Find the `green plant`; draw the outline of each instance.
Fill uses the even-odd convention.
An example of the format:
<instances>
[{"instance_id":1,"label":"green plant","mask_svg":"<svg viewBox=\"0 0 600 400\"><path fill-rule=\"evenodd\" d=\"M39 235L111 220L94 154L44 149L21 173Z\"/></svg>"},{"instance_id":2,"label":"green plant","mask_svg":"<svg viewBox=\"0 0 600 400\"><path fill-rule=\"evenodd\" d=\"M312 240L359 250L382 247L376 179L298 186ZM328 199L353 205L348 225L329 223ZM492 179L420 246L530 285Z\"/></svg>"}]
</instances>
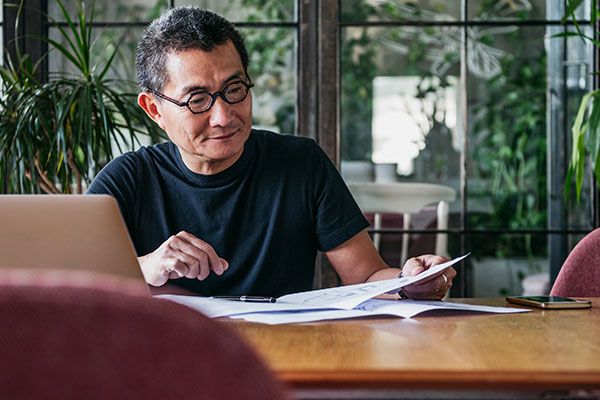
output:
<instances>
[{"instance_id":1,"label":"green plant","mask_svg":"<svg viewBox=\"0 0 600 400\"><path fill-rule=\"evenodd\" d=\"M521 55L506 55L502 62L502 72L487 82L486 98L477 111L480 115L472 130L477 142L473 155L474 164L480 177L489 182L483 194L492 204L493 213L489 214L470 214L469 224L471 227L522 229L543 229L546 224L547 211L546 202L546 172L545 73L546 64L544 55L540 60L529 60ZM504 237L493 243L492 250L500 257L516 254L532 255L531 235L526 235L525 240L515 237ZM538 250L543 247L543 241L533 246ZM481 250L487 249L483 243L476 247Z\"/></svg>"},{"instance_id":2,"label":"green plant","mask_svg":"<svg viewBox=\"0 0 600 400\"><path fill-rule=\"evenodd\" d=\"M573 178L575 178L577 201L579 202L583 182L585 159L589 159L597 183L600 188L600 90L596 89L583 96L574 122L572 126L572 153L565 183L565 199L567 201ZM600 42L593 37L588 36L582 31L575 15L575 10L582 4L584 0L567 0L567 11L562 19L563 23L571 18L577 32L567 32L557 35L562 37L579 36L584 42L588 41L593 44L596 49L600 48ZM595 1L591 1L590 26L595 28L600 16L600 5ZM598 71L592 73L598 75Z\"/></svg>"},{"instance_id":3,"label":"green plant","mask_svg":"<svg viewBox=\"0 0 600 400\"><path fill-rule=\"evenodd\" d=\"M17 54L16 60L9 60L6 66L0 68L1 84L0 113L0 186L5 193L82 193L84 184L92 179L99 168L113 157L113 145L121 152L132 148L139 142L136 134L150 134L156 137L163 135L159 129L136 104L135 84L129 81L108 78L108 73L118 52L118 45L110 47L112 51L95 60L92 27L94 16L94 2L89 17L86 21L85 0L77 0L77 18L70 17L61 0L56 0L66 21L66 28L50 19L57 29L61 41L45 37L37 37L49 44L50 51L57 51L68 60L75 73L60 72L50 73L50 80L44 81L39 78L39 62L33 63L27 54ZM22 1L17 7L19 15L24 7Z\"/></svg>"},{"instance_id":4,"label":"green plant","mask_svg":"<svg viewBox=\"0 0 600 400\"><path fill-rule=\"evenodd\" d=\"M353 160L370 161L372 150L371 138L372 130L371 124L373 109L373 80L377 74L376 56L378 51L378 46L369 33L369 29L365 27L343 29L340 44L340 71L342 84L340 90L341 113L340 128L342 136L341 145L341 160ZM363 21L376 14L376 9L365 2L355 0L345 5L341 20L348 21Z\"/></svg>"},{"instance_id":5,"label":"green plant","mask_svg":"<svg viewBox=\"0 0 600 400\"><path fill-rule=\"evenodd\" d=\"M292 29L286 27L256 28L247 28L241 27L240 31L244 37L250 60L248 73L257 86L252 90L255 94L253 106L254 107L253 120L254 125L273 126L279 133L293 133L295 129L295 92L294 58L295 36ZM294 3L288 0L230 0L224 10L224 15L242 8L248 22L253 23L264 21L285 22L294 20Z\"/></svg>"}]
</instances>

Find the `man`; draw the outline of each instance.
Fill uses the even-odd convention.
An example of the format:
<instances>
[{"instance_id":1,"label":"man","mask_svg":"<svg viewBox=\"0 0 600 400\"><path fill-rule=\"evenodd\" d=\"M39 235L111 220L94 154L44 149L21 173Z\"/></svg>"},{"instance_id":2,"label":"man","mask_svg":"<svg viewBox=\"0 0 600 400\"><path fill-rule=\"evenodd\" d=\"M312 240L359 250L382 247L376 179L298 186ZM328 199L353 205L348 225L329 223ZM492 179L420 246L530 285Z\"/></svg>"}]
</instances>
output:
<instances>
[{"instance_id":1,"label":"man","mask_svg":"<svg viewBox=\"0 0 600 400\"><path fill-rule=\"evenodd\" d=\"M232 24L217 14L195 7L180 7L171 10L150 25L140 39L136 61L141 89L137 102L167 134L171 141L122 155L107 165L94 180L88 193L107 193L116 198L133 240L145 279L151 286L161 286L168 282L202 295L260 295L275 296L312 289L316 251L323 250L345 285L397 277L401 270L388 267L379 256L366 231L368 224L332 163L313 140L252 129L252 82L248 74L248 56L243 40ZM420 299L439 299L447 292L456 273L451 269L444 274L404 288L405 296ZM429 255L409 260L403 269L404 276L412 276L446 259Z\"/></svg>"}]
</instances>

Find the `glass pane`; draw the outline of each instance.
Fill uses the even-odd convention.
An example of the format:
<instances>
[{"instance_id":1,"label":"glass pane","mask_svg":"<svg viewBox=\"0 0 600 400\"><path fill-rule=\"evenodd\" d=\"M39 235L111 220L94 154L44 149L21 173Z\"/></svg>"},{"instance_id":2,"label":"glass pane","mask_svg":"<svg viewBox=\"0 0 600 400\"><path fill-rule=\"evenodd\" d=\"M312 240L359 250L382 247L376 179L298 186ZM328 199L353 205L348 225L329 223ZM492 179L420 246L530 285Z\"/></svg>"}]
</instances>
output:
<instances>
[{"instance_id":1,"label":"glass pane","mask_svg":"<svg viewBox=\"0 0 600 400\"><path fill-rule=\"evenodd\" d=\"M94 21L101 22L146 22L151 21L159 16L162 12L168 8L168 0L130 0L126 1L104 0L95 0ZM62 23L66 20L60 7L56 1L48 1L48 13L51 18ZM63 0L62 2L69 15L72 20L77 17L78 7L78 3L68 0ZM84 4L87 16L89 17L91 13L92 1L86 1Z\"/></svg>"},{"instance_id":2,"label":"glass pane","mask_svg":"<svg viewBox=\"0 0 600 400\"><path fill-rule=\"evenodd\" d=\"M378 244L379 253L386 263L392 267L402 267L402 248L405 238L408 238L407 253L407 259L425 254L436 254L436 238L438 234L433 233L412 233L405 235L401 233L383 233L379 234L380 238L377 240L377 234L370 233L371 238ZM424 209L419 214L412 217L411 226L412 229L436 229L436 210L435 206L429 206ZM402 227L402 215L387 214L383 216L382 228L397 228ZM367 214L366 217L373 224L373 214ZM454 257L460 255L457 253L449 253Z\"/></svg>"},{"instance_id":3,"label":"glass pane","mask_svg":"<svg viewBox=\"0 0 600 400\"><path fill-rule=\"evenodd\" d=\"M578 111L583 96L593 89L593 49L589 42L585 43L578 37L568 37L565 44L566 53L563 68L566 76L565 83L566 98L565 99L566 120L568 124L566 131L568 134L566 142L566 157L569 162L571 158L572 138L571 129ZM586 163L580 201L578 202L576 196L576 187L574 182L570 189L569 199L567 228L576 229L591 229L593 222L590 212L591 206L591 192L593 188L592 174L590 163ZM583 32L588 35L593 35L591 28L586 26Z\"/></svg>"},{"instance_id":4,"label":"glass pane","mask_svg":"<svg viewBox=\"0 0 600 400\"><path fill-rule=\"evenodd\" d=\"M468 18L480 21L517 20L543 20L547 18L546 13L546 6L547 0L519 0L503 1L493 0L469 0L468 5Z\"/></svg>"},{"instance_id":5,"label":"glass pane","mask_svg":"<svg viewBox=\"0 0 600 400\"><path fill-rule=\"evenodd\" d=\"M96 70L99 73L104 67L106 61L118 46L118 52L107 74L108 78L124 79L136 82L135 53L138 39L143 29L143 27L137 28L115 28L93 29L92 32L93 38L92 59L92 63L97 65ZM52 79L53 73L60 72L76 73L74 65L65 57L59 52L53 49L49 56L49 71ZM49 37L67 47L66 42L59 33L58 29L51 27L49 30Z\"/></svg>"},{"instance_id":6,"label":"glass pane","mask_svg":"<svg viewBox=\"0 0 600 400\"><path fill-rule=\"evenodd\" d=\"M250 58L249 68L249 74L255 85L253 89L253 123L256 128L268 129L280 133L295 134L296 74L296 30L289 28L239 28L244 38Z\"/></svg>"},{"instance_id":7,"label":"glass pane","mask_svg":"<svg viewBox=\"0 0 600 400\"><path fill-rule=\"evenodd\" d=\"M454 21L460 19L461 11L461 0L429 0L407 1L396 0L392 1L384 0L340 0L341 20L345 22L386 21Z\"/></svg>"},{"instance_id":8,"label":"glass pane","mask_svg":"<svg viewBox=\"0 0 600 400\"><path fill-rule=\"evenodd\" d=\"M456 28L433 28L413 27L391 28L368 28L352 27L342 29L341 57L341 171L346 182L361 181L431 183L447 186L455 190L457 200L450 203L450 226L456 226L452 216L460 213L459 184L461 143L459 121L459 58L460 30Z\"/></svg>"},{"instance_id":9,"label":"glass pane","mask_svg":"<svg viewBox=\"0 0 600 400\"><path fill-rule=\"evenodd\" d=\"M468 195L469 227L473 229L545 229L547 220L546 191L546 70L544 43L544 27L521 28L513 27L511 32L499 34L492 32L487 33L485 42L471 41L468 63L469 71L468 83L469 145ZM478 243L472 248L481 249Z\"/></svg>"},{"instance_id":10,"label":"glass pane","mask_svg":"<svg viewBox=\"0 0 600 400\"><path fill-rule=\"evenodd\" d=\"M239 30L244 37L250 57L249 73L255 85L253 89L253 118L255 127L268 129L281 133L295 134L295 123L296 85L295 62L295 30L288 28L243 28ZM102 65L117 43L122 40L118 54L108 75L113 78L128 79L136 82L135 53L138 39L143 29L144 28L118 28L94 29L93 33L98 36L95 40L94 59ZM54 51L50 56L49 72L59 71L76 73L72 64L58 52ZM58 37L58 30L52 27L49 31L50 37L62 43L62 39ZM132 87L137 91L137 86Z\"/></svg>"},{"instance_id":11,"label":"glass pane","mask_svg":"<svg viewBox=\"0 0 600 400\"><path fill-rule=\"evenodd\" d=\"M233 22L292 22L296 21L295 5L296 0L195 0L175 0L175 6L192 5L198 6L212 10L222 15Z\"/></svg>"},{"instance_id":12,"label":"glass pane","mask_svg":"<svg viewBox=\"0 0 600 400\"><path fill-rule=\"evenodd\" d=\"M472 297L503 297L507 295L539 295L548 294L550 289L550 282L549 263L547 257L547 235L543 234L520 235L502 234L498 235L492 234L469 234L470 248L476 248L474 243L487 244L490 250L476 256L472 255L467 259L473 286ZM527 251L520 253L513 252L511 248L516 245L520 247L524 245L529 247ZM498 256L499 249L508 249L509 251L502 256Z\"/></svg>"}]
</instances>

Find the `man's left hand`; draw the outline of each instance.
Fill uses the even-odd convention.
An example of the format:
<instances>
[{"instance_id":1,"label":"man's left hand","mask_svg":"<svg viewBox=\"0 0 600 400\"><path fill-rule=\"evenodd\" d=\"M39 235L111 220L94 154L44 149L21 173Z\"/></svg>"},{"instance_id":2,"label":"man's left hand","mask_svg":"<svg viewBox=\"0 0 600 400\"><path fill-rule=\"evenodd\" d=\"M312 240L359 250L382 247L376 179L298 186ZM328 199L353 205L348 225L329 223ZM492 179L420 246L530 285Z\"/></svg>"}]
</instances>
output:
<instances>
[{"instance_id":1,"label":"man's left hand","mask_svg":"<svg viewBox=\"0 0 600 400\"><path fill-rule=\"evenodd\" d=\"M455 269L451 267L442 272L402 288L402 291L407 298L418 300L441 300L446 294L452 285L452 280L457 274ZM408 277L415 276L436 265L449 261L449 259L445 257L428 254L412 258L407 261L402 269L403 276Z\"/></svg>"}]
</instances>

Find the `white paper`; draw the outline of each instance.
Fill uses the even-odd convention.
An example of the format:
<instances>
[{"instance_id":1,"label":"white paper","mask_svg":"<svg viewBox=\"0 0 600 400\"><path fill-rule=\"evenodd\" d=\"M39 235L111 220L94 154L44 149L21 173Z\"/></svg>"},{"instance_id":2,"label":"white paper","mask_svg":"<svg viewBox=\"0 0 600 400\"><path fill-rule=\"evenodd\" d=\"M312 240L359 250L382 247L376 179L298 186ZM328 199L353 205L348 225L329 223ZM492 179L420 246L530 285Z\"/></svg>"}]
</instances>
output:
<instances>
[{"instance_id":1,"label":"white paper","mask_svg":"<svg viewBox=\"0 0 600 400\"><path fill-rule=\"evenodd\" d=\"M297 311L266 313L252 313L234 316L231 318L243 319L251 322L255 322L273 325L281 324L306 322L363 317L382 316L382 315L395 316L406 318L410 318L427 311L439 309L454 310L495 313L517 313L530 311L529 309L519 308L497 307L465 304L437 301L424 301L404 300L400 301L388 300L371 299L351 310L329 310Z\"/></svg>"},{"instance_id":2,"label":"white paper","mask_svg":"<svg viewBox=\"0 0 600 400\"><path fill-rule=\"evenodd\" d=\"M327 319L349 318L353 317L386 314L400 316L406 318L427 310L436 308L449 308L427 302L389 301L376 300L371 298L393 290L398 290L403 287L441 273L469 255L467 254L431 268L415 276L399 278L304 292L287 295L278 298L276 303L245 302L195 296L169 295L157 295L156 297L170 300L187 306L203 313L210 317L238 317L271 324L280 323L303 322Z\"/></svg>"},{"instance_id":3,"label":"white paper","mask_svg":"<svg viewBox=\"0 0 600 400\"><path fill-rule=\"evenodd\" d=\"M161 298L176 302L201 312L211 318L232 316L246 313L288 311L302 310L325 309L326 307L309 306L302 304L298 304L281 301L274 303L245 302L196 296L172 295L157 295L153 297Z\"/></svg>"},{"instance_id":4,"label":"white paper","mask_svg":"<svg viewBox=\"0 0 600 400\"><path fill-rule=\"evenodd\" d=\"M467 254L441 264L434 266L427 270L415 276L411 277L395 278L387 280L371 282L303 292L282 296L278 300L315 307L324 307L346 309L351 309L369 299L393 290L398 290L403 287L425 279L449 268L469 255Z\"/></svg>"}]
</instances>

